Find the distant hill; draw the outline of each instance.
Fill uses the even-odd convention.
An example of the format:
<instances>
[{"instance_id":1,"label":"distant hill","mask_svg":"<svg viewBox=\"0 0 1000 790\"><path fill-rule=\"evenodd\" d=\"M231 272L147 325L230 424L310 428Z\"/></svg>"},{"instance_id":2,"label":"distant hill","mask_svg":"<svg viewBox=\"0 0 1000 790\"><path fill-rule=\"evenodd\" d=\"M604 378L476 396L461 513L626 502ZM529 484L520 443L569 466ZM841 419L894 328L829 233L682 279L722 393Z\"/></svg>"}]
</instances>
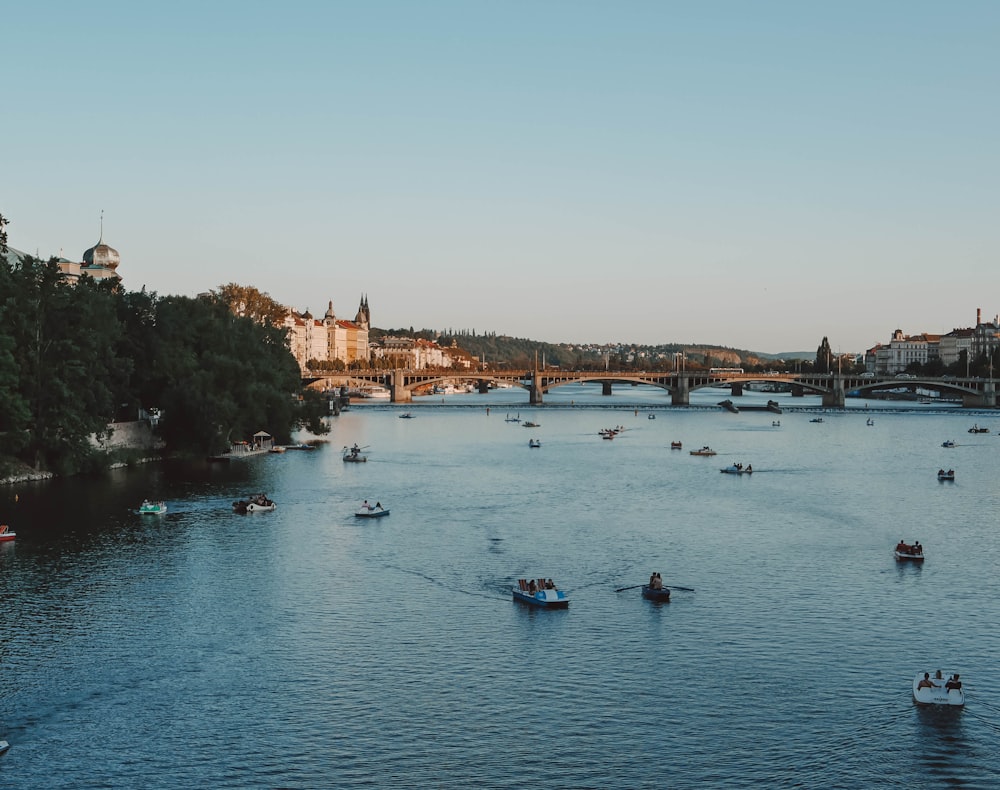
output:
<instances>
[{"instance_id":1,"label":"distant hill","mask_svg":"<svg viewBox=\"0 0 1000 790\"><path fill-rule=\"evenodd\" d=\"M547 343L524 338L462 330L415 330L411 329L372 329L370 335L374 340L384 336L417 337L434 341L443 346L456 345L478 360L492 366L518 368L532 368L537 360L539 365L554 366L566 369L674 369L678 353L685 355L685 365L693 367L743 367L749 370L767 368L779 360L815 359L816 352L796 352L788 354L770 354L707 344L673 344L647 345L622 343L592 344Z\"/></svg>"}]
</instances>

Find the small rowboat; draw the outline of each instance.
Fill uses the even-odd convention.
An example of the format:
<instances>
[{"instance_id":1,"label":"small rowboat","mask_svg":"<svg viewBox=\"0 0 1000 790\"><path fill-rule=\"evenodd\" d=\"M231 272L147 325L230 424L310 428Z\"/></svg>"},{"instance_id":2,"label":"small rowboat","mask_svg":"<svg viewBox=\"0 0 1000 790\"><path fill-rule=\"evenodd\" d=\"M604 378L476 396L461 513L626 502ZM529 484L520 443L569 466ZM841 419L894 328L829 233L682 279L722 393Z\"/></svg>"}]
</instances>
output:
<instances>
[{"instance_id":1,"label":"small rowboat","mask_svg":"<svg viewBox=\"0 0 1000 790\"><path fill-rule=\"evenodd\" d=\"M895 558L899 561L907 561L924 562L923 547L919 543L911 544L902 543L897 545L894 551Z\"/></svg>"},{"instance_id":2,"label":"small rowboat","mask_svg":"<svg viewBox=\"0 0 1000 790\"><path fill-rule=\"evenodd\" d=\"M0 542L9 541L13 541L16 537L16 533L10 530L8 525L0 525Z\"/></svg>"},{"instance_id":3,"label":"small rowboat","mask_svg":"<svg viewBox=\"0 0 1000 790\"><path fill-rule=\"evenodd\" d=\"M965 694L961 686L958 674L936 673L934 677L928 677L933 686L929 687L917 688L928 673L917 673L912 682L914 701L919 704L932 705L965 706ZM948 688L949 684L953 688Z\"/></svg>"},{"instance_id":4,"label":"small rowboat","mask_svg":"<svg viewBox=\"0 0 1000 790\"><path fill-rule=\"evenodd\" d=\"M953 440L947 440L943 442L942 443L941 447L949 448L953 448L957 445L956 444Z\"/></svg>"},{"instance_id":5,"label":"small rowboat","mask_svg":"<svg viewBox=\"0 0 1000 790\"><path fill-rule=\"evenodd\" d=\"M671 449L675 449L679 450L682 449L682 442L678 441L672 441L670 445Z\"/></svg>"},{"instance_id":6,"label":"small rowboat","mask_svg":"<svg viewBox=\"0 0 1000 790\"><path fill-rule=\"evenodd\" d=\"M376 507L362 508L355 512L355 516L359 518L378 518L388 516L390 512L389 509L384 509L380 507Z\"/></svg>"},{"instance_id":7,"label":"small rowboat","mask_svg":"<svg viewBox=\"0 0 1000 790\"><path fill-rule=\"evenodd\" d=\"M529 447L534 448L540 448L541 444L540 440L535 439L531 439L530 441L529 439Z\"/></svg>"},{"instance_id":8,"label":"small rowboat","mask_svg":"<svg viewBox=\"0 0 1000 790\"><path fill-rule=\"evenodd\" d=\"M695 456L713 456L717 454L716 451L712 450L709 446L704 446L698 450L690 451L690 455Z\"/></svg>"},{"instance_id":9,"label":"small rowboat","mask_svg":"<svg viewBox=\"0 0 1000 790\"><path fill-rule=\"evenodd\" d=\"M950 469L947 471L939 470L937 474L937 479L940 481L955 481L955 474L954 470Z\"/></svg>"},{"instance_id":10,"label":"small rowboat","mask_svg":"<svg viewBox=\"0 0 1000 790\"><path fill-rule=\"evenodd\" d=\"M727 467L720 469L720 472L727 474L731 474L740 475L753 473L752 466L743 467L739 465L734 464Z\"/></svg>"},{"instance_id":11,"label":"small rowboat","mask_svg":"<svg viewBox=\"0 0 1000 790\"><path fill-rule=\"evenodd\" d=\"M648 585L642 585L642 597L649 600L664 602L670 602L670 589L665 587L659 589L653 588Z\"/></svg>"},{"instance_id":12,"label":"small rowboat","mask_svg":"<svg viewBox=\"0 0 1000 790\"><path fill-rule=\"evenodd\" d=\"M263 494L251 496L246 499L233 502L233 508L234 512L242 514L257 512L272 511L276 509L276 503L268 498Z\"/></svg>"},{"instance_id":13,"label":"small rowboat","mask_svg":"<svg viewBox=\"0 0 1000 790\"><path fill-rule=\"evenodd\" d=\"M359 463L367 461L367 457L359 452L352 450L348 450L343 455L343 462Z\"/></svg>"},{"instance_id":14,"label":"small rowboat","mask_svg":"<svg viewBox=\"0 0 1000 790\"><path fill-rule=\"evenodd\" d=\"M518 587L512 588L513 600L529 605L544 608L568 608L569 599L564 591L556 589L551 580L541 578L534 582L523 579L518 579Z\"/></svg>"}]
</instances>

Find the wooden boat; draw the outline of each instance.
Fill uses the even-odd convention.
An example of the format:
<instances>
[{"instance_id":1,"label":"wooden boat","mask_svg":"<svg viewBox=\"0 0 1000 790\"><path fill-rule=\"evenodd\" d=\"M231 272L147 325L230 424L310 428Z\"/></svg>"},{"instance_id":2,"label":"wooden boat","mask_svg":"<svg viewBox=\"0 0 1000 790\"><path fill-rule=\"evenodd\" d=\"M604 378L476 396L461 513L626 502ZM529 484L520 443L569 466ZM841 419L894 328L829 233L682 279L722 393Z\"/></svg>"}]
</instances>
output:
<instances>
[{"instance_id":1,"label":"wooden boat","mask_svg":"<svg viewBox=\"0 0 1000 790\"><path fill-rule=\"evenodd\" d=\"M534 448L540 448L541 444L540 440L535 439L531 439L530 441L529 439L529 447Z\"/></svg>"},{"instance_id":2,"label":"wooden boat","mask_svg":"<svg viewBox=\"0 0 1000 790\"><path fill-rule=\"evenodd\" d=\"M536 580L518 579L518 587L512 588L512 599L528 605L545 608L568 608L569 599L565 592L557 589L551 579L540 578Z\"/></svg>"},{"instance_id":3,"label":"wooden boat","mask_svg":"<svg viewBox=\"0 0 1000 790\"><path fill-rule=\"evenodd\" d=\"M11 541L15 540L16 536L15 532L11 531L8 525L0 525L0 542Z\"/></svg>"},{"instance_id":4,"label":"wooden boat","mask_svg":"<svg viewBox=\"0 0 1000 790\"><path fill-rule=\"evenodd\" d=\"M670 591L668 587L654 588L649 585L641 585L642 597L650 600L662 602L670 602Z\"/></svg>"},{"instance_id":5,"label":"wooden boat","mask_svg":"<svg viewBox=\"0 0 1000 790\"><path fill-rule=\"evenodd\" d=\"M955 481L955 473L953 469L946 470L939 470L937 474L937 479L940 481Z\"/></svg>"},{"instance_id":6,"label":"wooden boat","mask_svg":"<svg viewBox=\"0 0 1000 790\"><path fill-rule=\"evenodd\" d=\"M390 515L389 509L384 509L379 503L374 506L367 506L363 505L359 510L355 512L355 516L359 518L379 518Z\"/></svg>"},{"instance_id":7,"label":"wooden boat","mask_svg":"<svg viewBox=\"0 0 1000 790\"><path fill-rule=\"evenodd\" d=\"M167 507L164 502L160 501L156 502L151 502L148 500L144 500L137 511L138 514L143 515L159 515L167 513Z\"/></svg>"},{"instance_id":8,"label":"wooden boat","mask_svg":"<svg viewBox=\"0 0 1000 790\"><path fill-rule=\"evenodd\" d=\"M682 442L678 441L672 441L670 445L671 449L675 449L679 450L682 449Z\"/></svg>"},{"instance_id":9,"label":"wooden boat","mask_svg":"<svg viewBox=\"0 0 1000 790\"><path fill-rule=\"evenodd\" d=\"M249 496L245 499L233 502L233 508L234 512L242 514L257 512L272 511L276 509L276 504L262 493Z\"/></svg>"},{"instance_id":10,"label":"wooden boat","mask_svg":"<svg viewBox=\"0 0 1000 790\"><path fill-rule=\"evenodd\" d=\"M912 687L914 701L919 704L926 705L942 705L962 707L965 703L965 694L958 674L943 673L939 670L933 676L925 672L916 674L913 680ZM934 686L918 688L921 682L925 680L925 676Z\"/></svg>"},{"instance_id":11,"label":"wooden boat","mask_svg":"<svg viewBox=\"0 0 1000 790\"><path fill-rule=\"evenodd\" d=\"M913 544L907 544L901 541L894 549L894 556L899 561L905 561L924 562L924 557L923 548L918 541Z\"/></svg>"},{"instance_id":12,"label":"wooden boat","mask_svg":"<svg viewBox=\"0 0 1000 790\"><path fill-rule=\"evenodd\" d=\"M709 446L704 446L698 450L690 451L690 455L695 456L713 456L717 454L716 451L712 450Z\"/></svg>"},{"instance_id":13,"label":"wooden boat","mask_svg":"<svg viewBox=\"0 0 1000 790\"><path fill-rule=\"evenodd\" d=\"M733 464L720 470L721 473L728 474L742 475L745 474L753 474L752 465L744 467L740 464Z\"/></svg>"}]
</instances>

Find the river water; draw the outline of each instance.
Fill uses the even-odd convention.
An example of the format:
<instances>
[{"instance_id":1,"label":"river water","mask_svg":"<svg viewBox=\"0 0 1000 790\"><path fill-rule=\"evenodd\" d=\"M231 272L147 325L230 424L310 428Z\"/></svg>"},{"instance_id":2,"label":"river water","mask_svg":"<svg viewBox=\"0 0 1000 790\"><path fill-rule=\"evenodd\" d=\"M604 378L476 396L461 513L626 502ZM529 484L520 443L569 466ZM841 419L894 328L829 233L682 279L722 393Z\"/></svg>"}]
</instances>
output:
<instances>
[{"instance_id":1,"label":"river water","mask_svg":"<svg viewBox=\"0 0 1000 790\"><path fill-rule=\"evenodd\" d=\"M823 412L816 399L777 396L786 412L725 412L712 405L727 393L697 393L691 408L671 408L660 390L625 387L606 398L592 385L560 388L534 409L520 390L431 398L406 406L358 405L331 420L332 432L314 451L291 451L226 465L163 463L82 478L0 488L0 517L19 533L16 542L0 544L0 735L12 748L0 761L3 788L217 788L418 787L422 788L995 787L1000 779L1000 598L997 587L1000 414L850 401L848 410ZM965 711L915 708L909 689L914 672L961 671L969 699ZM513 602L509 590L519 577L552 577L572 598L566 611L538 611ZM678 589L666 605L644 601L636 588L655 570ZM260 490L279 503L275 512L236 515L230 503ZM925 544L924 565L895 563L891 549L900 538ZM383 520L356 519L353 512L366 497L392 510ZM165 516L137 516L133 510L144 497L168 502ZM355 442L368 448L368 463L344 464L339 449ZM753 464L753 476L720 475L719 468L736 461ZM719 455L695 458L688 452L707 443ZM935 480L940 467L956 469L955 483ZM619 424L627 430L603 441L598 430ZM737 403L763 404L768 396L749 394ZM992 428L989 434L967 434L974 422ZM541 423L528 430L507 415Z\"/></svg>"}]
</instances>

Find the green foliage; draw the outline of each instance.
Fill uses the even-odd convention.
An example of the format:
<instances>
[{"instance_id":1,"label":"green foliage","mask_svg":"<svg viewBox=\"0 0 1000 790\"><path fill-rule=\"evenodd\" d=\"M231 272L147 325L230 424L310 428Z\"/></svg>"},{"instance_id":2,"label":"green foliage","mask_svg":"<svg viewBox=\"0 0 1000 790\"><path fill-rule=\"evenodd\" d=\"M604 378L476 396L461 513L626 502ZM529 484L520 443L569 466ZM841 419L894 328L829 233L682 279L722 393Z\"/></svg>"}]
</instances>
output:
<instances>
[{"instance_id":1,"label":"green foliage","mask_svg":"<svg viewBox=\"0 0 1000 790\"><path fill-rule=\"evenodd\" d=\"M327 429L320 419L320 404L309 395L300 400L301 380L298 366L288 349L284 330L263 319L274 314L264 294L242 315L235 315L222 295L196 299L123 291L116 281L82 278L73 286L62 276L54 259L46 262L27 256L12 263L5 256L0 263L0 437L4 455L38 468L65 474L98 468L110 459L95 448L92 438L103 434L119 412L133 420L141 408L160 407L160 429L170 451L215 453L264 429L282 443L290 440L292 429L305 422L317 434Z\"/></svg>"}]
</instances>

